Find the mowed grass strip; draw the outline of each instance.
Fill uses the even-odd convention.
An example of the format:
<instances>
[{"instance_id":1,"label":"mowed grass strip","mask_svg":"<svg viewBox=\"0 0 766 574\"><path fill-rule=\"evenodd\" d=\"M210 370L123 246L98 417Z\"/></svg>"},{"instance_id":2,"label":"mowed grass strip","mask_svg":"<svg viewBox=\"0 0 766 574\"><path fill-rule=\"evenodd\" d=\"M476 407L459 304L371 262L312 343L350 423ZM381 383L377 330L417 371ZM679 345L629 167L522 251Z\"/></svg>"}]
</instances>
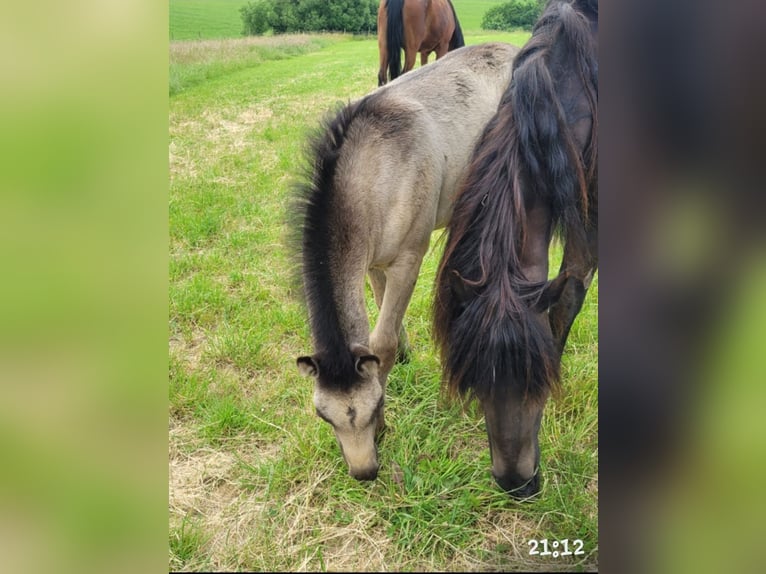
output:
<instances>
[{"instance_id":1,"label":"mowed grass strip","mask_svg":"<svg viewBox=\"0 0 766 574\"><path fill-rule=\"evenodd\" d=\"M225 67L229 53L239 64L186 84L170 97L169 171L170 175L169 456L169 569L174 570L363 571L594 570L598 559L597 321L598 277L572 330L563 366L564 393L547 405L540 437L544 487L534 503L517 503L498 490L491 476L486 434L480 410L448 403L441 395L439 362L430 334L431 289L442 244L436 231L405 321L413 348L412 360L392 370L387 393L387 430L380 444L381 469L377 481L362 484L349 477L331 428L313 414L312 382L297 375L295 357L312 351L305 309L294 289L290 254L286 246L286 212L291 186L300 171L305 140L328 110L376 88L377 41L340 35L262 38L264 50L285 51L283 59L238 60L238 50L250 50L243 39L224 49L183 46L198 55L184 62L171 51L171 63L183 68L206 58ZM583 539L584 555L554 558L529 555L529 539ZM520 34L469 34L468 44L496 39L521 44L529 35ZM309 42L310 51L291 53L291 43ZM377 314L371 296L368 305L373 321ZM552 259L561 257L558 245Z\"/></svg>"}]
</instances>

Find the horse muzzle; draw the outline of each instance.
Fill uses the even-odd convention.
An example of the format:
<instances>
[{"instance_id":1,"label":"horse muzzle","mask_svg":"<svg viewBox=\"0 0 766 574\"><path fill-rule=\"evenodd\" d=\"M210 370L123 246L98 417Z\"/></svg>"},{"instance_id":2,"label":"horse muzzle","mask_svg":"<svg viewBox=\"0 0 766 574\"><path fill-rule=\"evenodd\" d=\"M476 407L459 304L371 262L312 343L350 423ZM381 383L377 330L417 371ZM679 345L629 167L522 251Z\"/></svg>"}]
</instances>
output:
<instances>
[{"instance_id":1,"label":"horse muzzle","mask_svg":"<svg viewBox=\"0 0 766 574\"><path fill-rule=\"evenodd\" d=\"M360 481L371 481L376 479L377 477L379 467L376 465L368 468L357 470L358 469L349 470L349 474L354 478Z\"/></svg>"},{"instance_id":2,"label":"horse muzzle","mask_svg":"<svg viewBox=\"0 0 766 574\"><path fill-rule=\"evenodd\" d=\"M534 476L525 480L517 475L499 476L493 475L497 484L508 494L514 498L520 500L530 499L540 491L541 482L539 473L536 469Z\"/></svg>"}]
</instances>

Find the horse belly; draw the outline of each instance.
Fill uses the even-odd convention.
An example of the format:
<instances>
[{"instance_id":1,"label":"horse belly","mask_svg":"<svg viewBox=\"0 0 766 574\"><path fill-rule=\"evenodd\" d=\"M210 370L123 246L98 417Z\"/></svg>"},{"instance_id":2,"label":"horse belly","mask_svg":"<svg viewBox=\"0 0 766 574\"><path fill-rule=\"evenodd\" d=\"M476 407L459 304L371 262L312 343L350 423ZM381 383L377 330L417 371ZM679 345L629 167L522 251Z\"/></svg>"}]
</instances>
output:
<instances>
[{"instance_id":1,"label":"horse belly","mask_svg":"<svg viewBox=\"0 0 766 574\"><path fill-rule=\"evenodd\" d=\"M454 147L444 151L443 178L441 189L438 196L438 200L435 210L435 218L434 229L441 229L448 224L452 214L454 202L460 184L465 176L471 156L471 151L473 147L473 141L479 137L479 126L483 125L483 122L477 122L477 127L462 133L462 137L458 138L459 143ZM491 115L486 115L487 122ZM466 145L465 141L472 142Z\"/></svg>"},{"instance_id":2,"label":"horse belly","mask_svg":"<svg viewBox=\"0 0 766 574\"><path fill-rule=\"evenodd\" d=\"M372 266L386 266L402 254L408 252L423 252L427 247L431 233L435 227L440 200L438 186L432 176L418 182L397 186L390 197L390 202L384 212L378 214L378 219L382 224L371 242L372 252Z\"/></svg>"}]
</instances>

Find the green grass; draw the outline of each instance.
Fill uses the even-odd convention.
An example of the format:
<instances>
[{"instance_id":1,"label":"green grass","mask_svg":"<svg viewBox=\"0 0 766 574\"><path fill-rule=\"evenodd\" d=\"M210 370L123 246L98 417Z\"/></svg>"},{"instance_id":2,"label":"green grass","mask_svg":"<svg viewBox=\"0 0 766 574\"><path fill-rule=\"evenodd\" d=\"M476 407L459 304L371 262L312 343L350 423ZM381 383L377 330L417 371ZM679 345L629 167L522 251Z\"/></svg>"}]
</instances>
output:
<instances>
[{"instance_id":1,"label":"green grass","mask_svg":"<svg viewBox=\"0 0 766 574\"><path fill-rule=\"evenodd\" d=\"M249 0L169 0L169 16L170 40L233 38L242 36L243 25L239 10Z\"/></svg>"},{"instance_id":2,"label":"green grass","mask_svg":"<svg viewBox=\"0 0 766 574\"><path fill-rule=\"evenodd\" d=\"M375 39L330 35L231 40L171 43L170 65L179 80L170 97L169 434L170 438L169 567L173 570L348 570L367 571L482 570L595 570L598 558L598 456L597 427L598 281L597 277L572 331L563 365L564 393L547 404L540 439L544 486L533 503L517 503L498 490L489 472L490 460L483 420L475 405L463 411L440 396L440 368L430 333L431 290L441 245L436 232L405 320L413 350L410 364L394 366L387 389L387 430L380 445L380 474L373 483L360 483L349 477L330 427L313 414L312 383L298 375L294 357L312 352L305 310L292 289L284 210L306 137L329 107L364 95L376 86L377 46ZM582 538L586 556L565 560L529 556L528 539ZM468 44L500 39L521 45L529 34L467 34Z\"/></svg>"},{"instance_id":3,"label":"green grass","mask_svg":"<svg viewBox=\"0 0 766 574\"><path fill-rule=\"evenodd\" d=\"M318 50L331 41L332 36L287 35L274 38L250 37L234 41L230 39L198 41L179 41L171 43L171 60L169 68L169 94L173 95L195 85L271 60L279 60Z\"/></svg>"},{"instance_id":4,"label":"green grass","mask_svg":"<svg viewBox=\"0 0 766 574\"><path fill-rule=\"evenodd\" d=\"M183 519L180 525L171 530L169 543L170 553L170 571L185 570L205 571L208 561L203 553L208 537L203 531L199 524Z\"/></svg>"}]
</instances>

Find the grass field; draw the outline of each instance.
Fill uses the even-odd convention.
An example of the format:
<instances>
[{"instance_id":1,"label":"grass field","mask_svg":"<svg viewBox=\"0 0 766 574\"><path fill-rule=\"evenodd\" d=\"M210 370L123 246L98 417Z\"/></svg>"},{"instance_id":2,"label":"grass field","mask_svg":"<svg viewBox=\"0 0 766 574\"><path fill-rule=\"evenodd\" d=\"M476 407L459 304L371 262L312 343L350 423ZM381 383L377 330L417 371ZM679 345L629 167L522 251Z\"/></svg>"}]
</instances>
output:
<instances>
[{"instance_id":1,"label":"grass field","mask_svg":"<svg viewBox=\"0 0 766 574\"><path fill-rule=\"evenodd\" d=\"M240 7L246 5L248 0L169 0L169 14L170 40L177 40L223 38L236 38L242 36L243 25L239 11Z\"/></svg>"},{"instance_id":2,"label":"grass field","mask_svg":"<svg viewBox=\"0 0 766 574\"><path fill-rule=\"evenodd\" d=\"M502 4L508 0L452 0L454 7L463 30L467 32L476 32L481 30L481 21L487 9L495 5Z\"/></svg>"},{"instance_id":3,"label":"grass field","mask_svg":"<svg viewBox=\"0 0 766 574\"><path fill-rule=\"evenodd\" d=\"M241 36L243 27L239 9L246 4L249 0L169 0L169 38L173 40L236 38ZM452 0L463 31L479 31L481 20L485 11L491 6L502 3L504 0Z\"/></svg>"},{"instance_id":4,"label":"grass field","mask_svg":"<svg viewBox=\"0 0 766 574\"><path fill-rule=\"evenodd\" d=\"M439 252L436 232L405 320L414 352L410 363L396 366L389 377L386 410L389 428L380 446L381 469L377 481L362 484L349 477L330 427L314 415L311 382L299 376L294 358L312 351L304 307L291 288L284 210L306 136L330 106L362 96L376 87L377 47L375 39L329 35L170 43L171 91L169 106L170 228L169 357L169 566L170 570L369 571L595 570L598 562L598 510L597 277L571 334L563 366L564 393L547 405L540 436L543 491L533 503L517 503L498 490L489 472L490 462L483 419L474 406L464 412L443 400L439 390L439 365L430 335L431 289ZM582 539L584 555L554 558L529 555L529 540ZM528 34L467 34L468 45L496 39L522 45Z\"/></svg>"}]
</instances>

